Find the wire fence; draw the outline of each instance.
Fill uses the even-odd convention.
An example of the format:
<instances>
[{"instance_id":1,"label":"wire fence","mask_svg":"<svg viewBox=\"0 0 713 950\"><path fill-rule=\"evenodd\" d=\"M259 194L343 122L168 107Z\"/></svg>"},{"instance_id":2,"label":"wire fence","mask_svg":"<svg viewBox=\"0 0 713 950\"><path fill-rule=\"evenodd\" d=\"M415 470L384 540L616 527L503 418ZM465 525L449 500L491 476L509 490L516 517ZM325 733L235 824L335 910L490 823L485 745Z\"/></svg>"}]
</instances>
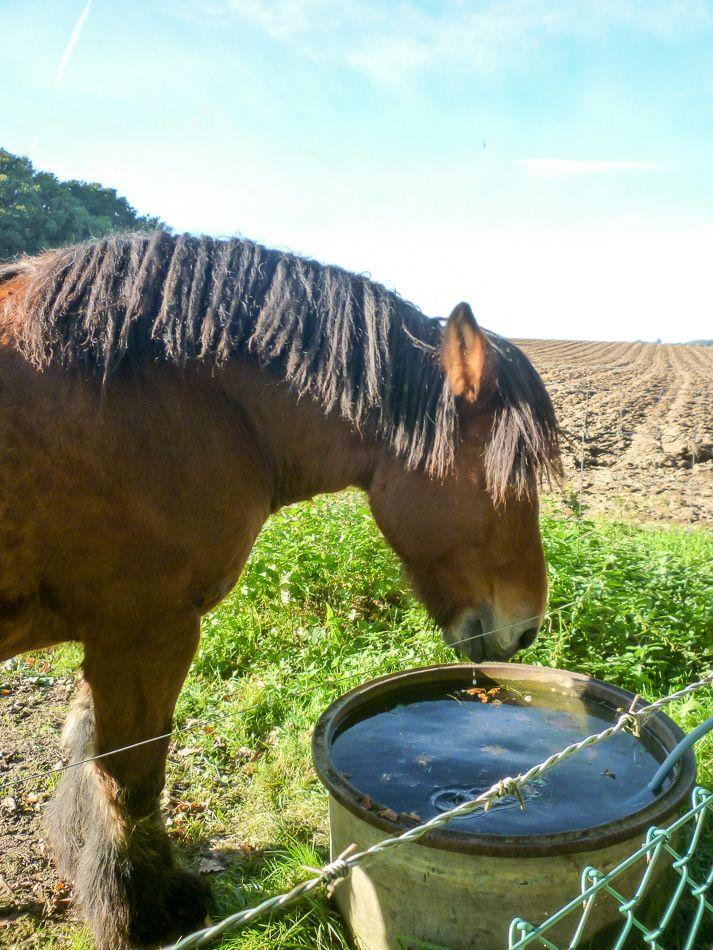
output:
<instances>
[{"instance_id":1,"label":"wire fence","mask_svg":"<svg viewBox=\"0 0 713 950\"><path fill-rule=\"evenodd\" d=\"M0 794L10 789L45 780L63 773L152 743L175 738L177 733L183 730L176 726L173 732L166 732L100 753L96 753L68 763L55 765L51 768L16 776L7 780L0 784ZM450 647L457 648L477 639L491 636L509 628L509 626L502 626L448 642ZM542 615L533 616L521 622L526 623L556 618L574 602L561 604ZM330 680L330 685L342 689L352 688L353 681L358 674L352 673L347 676ZM240 710L243 715L263 706L264 697ZM192 718L190 728L212 725L212 721L204 718ZM297 693L292 692L289 698L293 701L302 698L309 698L312 694L312 690L305 690Z\"/></svg>"},{"instance_id":2,"label":"wire fence","mask_svg":"<svg viewBox=\"0 0 713 950\"><path fill-rule=\"evenodd\" d=\"M687 914L687 929L677 938L681 950L695 950L705 914L713 916L713 905L707 897L713 882L713 859L709 861L709 868L694 878L691 865L697 852L706 819L713 811L713 792L700 787L693 791L691 809L663 830L651 826L641 847L606 874L594 867L587 867L581 874L581 892L537 927L519 918L511 922L508 937L508 950L519 950L533 944L555 950L559 948L546 937L556 925L568 918L574 922L574 929L567 945L568 950L575 950L587 940L587 925L598 901L612 899L623 917L620 927L614 927L608 941L611 950L620 950L637 930L643 941L655 950L661 950L660 938L666 934L683 899L688 895L691 905ZM661 863L667 859L679 882L672 887L670 897L655 916L653 925L640 918L647 914L653 880L661 870ZM622 876L638 865L642 867L641 878L632 896L628 897L617 886ZM685 849L679 849L673 844L689 832Z\"/></svg>"},{"instance_id":3,"label":"wire fence","mask_svg":"<svg viewBox=\"0 0 713 950\"><path fill-rule=\"evenodd\" d=\"M614 724L606 729L569 745L526 771L515 776L507 776L476 797L436 816L396 836L386 838L364 850L349 850L319 869L314 869L314 875L286 892L266 899L254 907L242 910L213 925L186 936L165 950L185 950L206 945L220 937L265 915L281 909L317 890L346 878L354 868L389 850L418 840L430 832L443 827L456 818L463 817L481 809L488 811L491 806L507 796L515 796L523 803L521 788L573 755L627 729L638 735L642 723L657 710L713 682L713 670L704 678L652 703L639 705L637 696L628 710L623 710ZM531 933L525 936L535 939Z\"/></svg>"}]
</instances>

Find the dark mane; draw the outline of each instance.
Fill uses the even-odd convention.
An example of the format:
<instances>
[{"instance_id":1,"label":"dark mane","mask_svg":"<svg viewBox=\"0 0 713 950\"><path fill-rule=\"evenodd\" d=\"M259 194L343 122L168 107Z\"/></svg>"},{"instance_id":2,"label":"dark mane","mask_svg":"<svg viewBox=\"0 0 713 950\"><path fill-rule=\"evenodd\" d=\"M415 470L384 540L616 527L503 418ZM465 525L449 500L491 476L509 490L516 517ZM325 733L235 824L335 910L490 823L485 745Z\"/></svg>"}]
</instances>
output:
<instances>
[{"instance_id":1,"label":"dark mane","mask_svg":"<svg viewBox=\"0 0 713 950\"><path fill-rule=\"evenodd\" d=\"M458 442L458 414L440 360L441 326L394 293L364 277L240 239L222 240L157 232L106 237L0 267L0 282L19 277L21 290L5 305L23 309L18 347L38 368L54 363L100 374L106 382L115 371L137 372L150 361L220 365L236 354L249 354L284 378L297 394L313 396L327 412L336 411L367 435L386 441L410 468L421 468L442 477L453 465ZM499 362L494 425L485 460L490 491L500 499L508 482L524 492L558 467L558 432L552 404L540 378L526 357L513 345L490 334Z\"/></svg>"}]
</instances>

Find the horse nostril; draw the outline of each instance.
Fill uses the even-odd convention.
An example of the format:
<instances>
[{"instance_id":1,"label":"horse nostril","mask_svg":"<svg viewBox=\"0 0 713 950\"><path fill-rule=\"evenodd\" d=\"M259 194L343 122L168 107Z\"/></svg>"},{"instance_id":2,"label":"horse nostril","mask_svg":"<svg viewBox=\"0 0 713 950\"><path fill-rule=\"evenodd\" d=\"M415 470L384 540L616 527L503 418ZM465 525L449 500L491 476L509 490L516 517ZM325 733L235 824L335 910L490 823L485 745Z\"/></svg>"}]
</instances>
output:
<instances>
[{"instance_id":1,"label":"horse nostril","mask_svg":"<svg viewBox=\"0 0 713 950\"><path fill-rule=\"evenodd\" d=\"M519 641L519 649L525 649L533 644L537 636L539 627L534 627L521 634Z\"/></svg>"}]
</instances>

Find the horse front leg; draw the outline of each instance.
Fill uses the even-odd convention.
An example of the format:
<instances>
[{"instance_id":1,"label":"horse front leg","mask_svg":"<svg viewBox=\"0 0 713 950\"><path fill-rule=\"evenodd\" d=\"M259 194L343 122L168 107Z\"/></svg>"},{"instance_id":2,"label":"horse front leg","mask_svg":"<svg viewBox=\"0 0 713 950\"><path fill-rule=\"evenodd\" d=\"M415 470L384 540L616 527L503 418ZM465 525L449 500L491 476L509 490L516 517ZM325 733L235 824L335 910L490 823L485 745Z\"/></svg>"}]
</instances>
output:
<instances>
[{"instance_id":1,"label":"horse front leg","mask_svg":"<svg viewBox=\"0 0 713 950\"><path fill-rule=\"evenodd\" d=\"M80 910L92 929L98 946L105 950L148 945L203 924L207 910L207 890L203 882L178 866L160 812L159 799L164 783L168 738L106 757L68 772L58 789L48 814L50 838L61 870L74 879ZM175 703L198 641L198 618L191 616L127 639L113 634L110 645L85 649L84 680L64 734L74 760L107 752L170 732Z\"/></svg>"}]
</instances>

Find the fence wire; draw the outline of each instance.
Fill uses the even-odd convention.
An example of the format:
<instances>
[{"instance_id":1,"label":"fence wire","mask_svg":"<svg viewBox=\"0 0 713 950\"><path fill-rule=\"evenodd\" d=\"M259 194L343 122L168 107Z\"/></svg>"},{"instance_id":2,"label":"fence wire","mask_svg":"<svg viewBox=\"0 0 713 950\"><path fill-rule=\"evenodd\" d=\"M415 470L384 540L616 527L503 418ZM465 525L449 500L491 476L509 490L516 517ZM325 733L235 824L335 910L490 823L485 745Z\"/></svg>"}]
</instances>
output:
<instances>
[{"instance_id":1,"label":"fence wire","mask_svg":"<svg viewBox=\"0 0 713 950\"><path fill-rule=\"evenodd\" d=\"M619 933L612 936L611 950L621 950L632 932L639 931L642 940L654 950L664 950L658 940L667 930L681 901L687 892L695 907L689 914L688 932L683 935L682 950L694 950L706 911L713 916L713 905L707 897L713 882L713 857L702 879L696 880L691 873L691 863L697 851L706 819L713 811L713 792L698 786L692 794L692 806L684 815L664 829L651 827L642 846L631 855L606 874L593 867L585 868L581 876L581 893L537 927L517 917L510 924L508 950L517 950L532 945L560 950L546 935L556 924L568 917L576 921L573 934L568 943L568 950L580 947L586 939L587 924L598 899L611 898L616 902L623 919ZM649 926L637 917L642 908L657 867L667 857L672 859L672 869L679 878L654 927ZM641 878L632 897L627 899L616 887L617 879L636 864L644 864ZM687 847L681 851L674 847L674 840L686 831L690 831Z\"/></svg>"},{"instance_id":2,"label":"fence wire","mask_svg":"<svg viewBox=\"0 0 713 950\"><path fill-rule=\"evenodd\" d=\"M187 732L198 726L211 726L215 720L203 718L197 719L193 718L190 725L176 726L175 731L163 733L123 746L87 756L78 760L10 778L0 784L0 794L11 788L16 788L44 780L52 776L58 776L65 772L156 742L176 738L176 733ZM454 640L449 642L449 646L456 648L472 641L487 637L510 628L506 625ZM521 622L525 623L548 620L560 615L562 611L573 605L573 601L561 604L542 615L534 615ZM352 673L346 676L331 681L330 686L351 687L356 674ZM258 701L241 709L243 715L262 706L265 701L264 694ZM289 696L291 700L312 696L312 690L305 690L300 693L294 693ZM594 585L592 580L584 593Z\"/></svg>"},{"instance_id":3,"label":"fence wire","mask_svg":"<svg viewBox=\"0 0 713 950\"><path fill-rule=\"evenodd\" d=\"M384 839L362 851L350 849L315 872L314 876L302 882L287 892L269 898L254 907L242 910L217 923L186 936L164 950L184 950L204 946L229 932L245 925L269 913L281 909L320 888L346 878L354 868L388 850L418 840L431 831L442 828L455 818L468 815L482 808L485 812L502 798L514 795L522 802L521 786L540 776L569 757L627 729L637 735L643 722L662 707L713 682L713 669L704 678L652 703L636 707L639 701L637 696L628 710L620 710L620 716L613 725L604 730L569 745L523 773L503 778L482 794L396 836ZM537 937L542 945L553 947L537 934L525 933L530 942ZM610 884L608 878L600 889ZM529 924L521 922L523 927L528 928ZM584 900L580 894L576 902ZM676 855L677 860L682 860L681 855ZM616 950L624 944L617 943ZM662 841L659 851L665 846Z\"/></svg>"}]
</instances>

